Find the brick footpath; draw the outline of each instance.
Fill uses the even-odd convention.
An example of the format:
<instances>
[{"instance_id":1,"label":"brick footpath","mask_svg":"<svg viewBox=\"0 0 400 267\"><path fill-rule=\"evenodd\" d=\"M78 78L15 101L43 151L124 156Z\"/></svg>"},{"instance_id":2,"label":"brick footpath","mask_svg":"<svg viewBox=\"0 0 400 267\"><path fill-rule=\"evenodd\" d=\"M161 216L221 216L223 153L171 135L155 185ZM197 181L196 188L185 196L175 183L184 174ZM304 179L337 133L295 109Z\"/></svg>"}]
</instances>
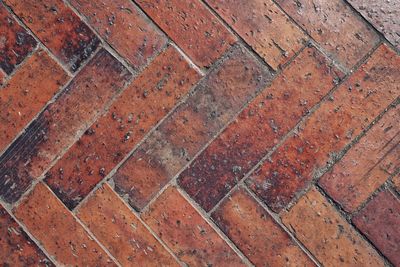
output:
<instances>
[{"instance_id":1,"label":"brick footpath","mask_svg":"<svg viewBox=\"0 0 400 267\"><path fill-rule=\"evenodd\" d=\"M400 2L394 1L325 0L99 0L0 0L0 266L381 266L400 266Z\"/></svg>"}]
</instances>

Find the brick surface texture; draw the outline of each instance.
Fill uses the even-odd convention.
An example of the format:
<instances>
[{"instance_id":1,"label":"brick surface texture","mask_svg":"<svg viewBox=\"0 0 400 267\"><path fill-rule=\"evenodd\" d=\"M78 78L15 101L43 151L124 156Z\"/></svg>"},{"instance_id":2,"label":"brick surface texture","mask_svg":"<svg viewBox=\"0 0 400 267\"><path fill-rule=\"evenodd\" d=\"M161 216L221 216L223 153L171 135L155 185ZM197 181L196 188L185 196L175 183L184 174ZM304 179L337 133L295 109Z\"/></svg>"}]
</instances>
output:
<instances>
[{"instance_id":1,"label":"brick surface texture","mask_svg":"<svg viewBox=\"0 0 400 267\"><path fill-rule=\"evenodd\" d=\"M0 266L220 266L224 267L249 266L345 266L398 267L400 261L400 1L346 0L30 0L2 0L0 4Z\"/></svg>"}]
</instances>

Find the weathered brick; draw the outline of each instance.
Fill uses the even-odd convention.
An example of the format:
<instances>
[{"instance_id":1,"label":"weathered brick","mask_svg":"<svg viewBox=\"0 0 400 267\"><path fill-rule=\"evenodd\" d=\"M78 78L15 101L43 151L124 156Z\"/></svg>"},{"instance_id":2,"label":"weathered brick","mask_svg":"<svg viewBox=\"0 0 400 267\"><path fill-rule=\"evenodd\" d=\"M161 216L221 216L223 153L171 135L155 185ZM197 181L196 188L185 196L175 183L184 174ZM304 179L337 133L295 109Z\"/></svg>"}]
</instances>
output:
<instances>
[{"instance_id":1,"label":"weathered brick","mask_svg":"<svg viewBox=\"0 0 400 267\"><path fill-rule=\"evenodd\" d=\"M172 0L168 1L164 0L159 1L151 0L136 0L140 6L178 46L182 48L196 64L202 67L207 67L217 60L223 53L229 49L230 45L236 42L236 37L230 33L220 21L207 9L201 1L195 0L179 1L181 0Z\"/></svg>"},{"instance_id":2,"label":"weathered brick","mask_svg":"<svg viewBox=\"0 0 400 267\"><path fill-rule=\"evenodd\" d=\"M276 70L279 66L287 62L296 52L300 50L306 38L299 28L289 20L289 18L270 0L252 0L248 1L234 0L206 0L224 20L248 43L249 43L258 54L265 59L268 64Z\"/></svg>"},{"instance_id":3,"label":"weathered brick","mask_svg":"<svg viewBox=\"0 0 400 267\"><path fill-rule=\"evenodd\" d=\"M371 50L379 41L377 34L360 18L359 18L343 0L333 0L329 1L321 0L277 0L281 7L301 26L309 33L311 37L315 40L336 60L349 69L351 68Z\"/></svg>"},{"instance_id":4,"label":"weathered brick","mask_svg":"<svg viewBox=\"0 0 400 267\"><path fill-rule=\"evenodd\" d=\"M90 230L95 236L123 266L179 266L174 259L151 234L140 221L107 184L105 184L95 192L79 209L77 213L78 218L86 224Z\"/></svg>"},{"instance_id":5,"label":"weathered brick","mask_svg":"<svg viewBox=\"0 0 400 267\"><path fill-rule=\"evenodd\" d=\"M187 201L183 197L174 187L168 187L142 216L147 223L156 233L169 247L176 255L183 262L190 266L245 266L238 256Z\"/></svg>"},{"instance_id":6,"label":"weathered brick","mask_svg":"<svg viewBox=\"0 0 400 267\"><path fill-rule=\"evenodd\" d=\"M299 201L288 213L283 215L283 223L292 230L294 234L324 266L384 266L384 263L376 251L370 247L368 243L360 237L357 233L316 189L312 188L307 194L302 197Z\"/></svg>"},{"instance_id":7,"label":"weathered brick","mask_svg":"<svg viewBox=\"0 0 400 267\"><path fill-rule=\"evenodd\" d=\"M208 146L180 176L178 180L179 185L198 203L207 211L211 210L245 174L249 172L261 159L308 111L312 106L319 102L334 85L333 81L336 81L341 74L335 68L330 66L324 57L314 48L306 48L272 83L270 87L266 89L250 103L248 107L241 112L236 120L224 130L222 134Z\"/></svg>"},{"instance_id":8,"label":"weathered brick","mask_svg":"<svg viewBox=\"0 0 400 267\"><path fill-rule=\"evenodd\" d=\"M333 93L331 97L320 106L299 129L298 133L291 137L271 155L271 159L258 168L247 181L250 186L273 210L278 211L285 207L296 194L307 186L310 182L330 160L357 136L388 106L400 95L400 71L398 67L400 63L400 57L386 46L382 45L373 54L369 60Z\"/></svg>"},{"instance_id":9,"label":"weathered brick","mask_svg":"<svg viewBox=\"0 0 400 267\"><path fill-rule=\"evenodd\" d=\"M400 266L400 200L389 191L385 191L379 193L375 198L368 203L366 207L361 210L352 220L355 224L380 251L396 266Z\"/></svg>"},{"instance_id":10,"label":"weathered brick","mask_svg":"<svg viewBox=\"0 0 400 267\"><path fill-rule=\"evenodd\" d=\"M129 61L135 68L142 66L164 46L167 40L163 34L147 19L144 16L130 0L104 0L100 1L82 0L72 0L71 3L76 9L88 19L90 25L97 30L102 37L123 57Z\"/></svg>"},{"instance_id":11,"label":"weathered brick","mask_svg":"<svg viewBox=\"0 0 400 267\"><path fill-rule=\"evenodd\" d=\"M400 193L400 172L392 178L394 184L398 192Z\"/></svg>"},{"instance_id":12,"label":"weathered brick","mask_svg":"<svg viewBox=\"0 0 400 267\"><path fill-rule=\"evenodd\" d=\"M387 0L387 1L361 0L349 0L349 2L357 11L361 13L364 18L374 25L373 26L383 33L386 38L395 46L400 50L400 19L399 21L400 13L400 2Z\"/></svg>"},{"instance_id":13,"label":"weathered brick","mask_svg":"<svg viewBox=\"0 0 400 267\"><path fill-rule=\"evenodd\" d=\"M50 58L46 52L39 50L34 53L31 57L27 59L26 63L20 67L0 92L0 151L2 151L34 117L45 105L63 85L67 82L68 76L59 65Z\"/></svg>"},{"instance_id":14,"label":"weathered brick","mask_svg":"<svg viewBox=\"0 0 400 267\"><path fill-rule=\"evenodd\" d=\"M13 10L24 22L40 40L60 61L68 66L71 71L76 71L82 64L96 49L100 42L93 32L88 27L71 9L64 4L62 0L39 0L35 1L27 0L5 0L5 3L10 6Z\"/></svg>"},{"instance_id":15,"label":"weathered brick","mask_svg":"<svg viewBox=\"0 0 400 267\"><path fill-rule=\"evenodd\" d=\"M33 121L26 130L7 150L0 158L0 195L6 202L15 202L27 188L33 179L38 178L48 168L50 163L68 146L75 140L76 135L88 128L92 121L121 89L129 79L131 75L122 65L105 50L101 50L79 73L64 90L62 94L40 114L38 118Z\"/></svg>"},{"instance_id":16,"label":"weathered brick","mask_svg":"<svg viewBox=\"0 0 400 267\"><path fill-rule=\"evenodd\" d=\"M319 183L332 198L343 206L345 210L351 212L358 208L377 188L381 186L396 169L400 168L400 137L399 133L400 129L400 105L386 113L382 119L374 125L358 143L352 147L350 151L327 173L320 179Z\"/></svg>"},{"instance_id":17,"label":"weathered brick","mask_svg":"<svg viewBox=\"0 0 400 267\"><path fill-rule=\"evenodd\" d=\"M255 266L316 266L300 248L299 248L289 236L273 219L244 189L239 189L226 199L212 215L217 224L223 231L251 261Z\"/></svg>"},{"instance_id":18,"label":"weathered brick","mask_svg":"<svg viewBox=\"0 0 400 267\"><path fill-rule=\"evenodd\" d=\"M4 6L0 4L0 66L5 73L9 74L15 69L16 65L20 64L35 47L36 43L35 39L21 26L18 23L8 12ZM1 78L0 83L1 85Z\"/></svg>"},{"instance_id":19,"label":"weathered brick","mask_svg":"<svg viewBox=\"0 0 400 267\"><path fill-rule=\"evenodd\" d=\"M114 176L115 187L118 193L122 195L127 194L130 204L137 209L143 208L148 202L169 180L173 178L190 159L234 116L247 101L271 79L271 75L268 70L264 68L250 55L239 46L234 49L220 66L212 71L196 88L194 94L190 95L186 102L179 106L170 117L166 119L154 133L143 143Z\"/></svg>"},{"instance_id":20,"label":"weathered brick","mask_svg":"<svg viewBox=\"0 0 400 267\"><path fill-rule=\"evenodd\" d=\"M10 266L54 266L44 254L33 242L23 230L7 212L0 204L0 262L3 267Z\"/></svg>"},{"instance_id":21,"label":"weathered brick","mask_svg":"<svg viewBox=\"0 0 400 267\"><path fill-rule=\"evenodd\" d=\"M52 189L68 207L73 208L92 190L94 186L116 166L158 121L166 115L200 78L200 74L194 70L176 49L171 46L154 60L148 68L144 70L141 74L119 97L113 104L107 113L98 119L85 134L80 138L46 175L46 181Z\"/></svg>"},{"instance_id":22,"label":"weathered brick","mask_svg":"<svg viewBox=\"0 0 400 267\"><path fill-rule=\"evenodd\" d=\"M59 264L81 266L116 266L94 239L88 233L70 212L44 184L39 183L27 197L13 212L17 218L26 226L28 230L43 246L46 250Z\"/></svg>"}]
</instances>

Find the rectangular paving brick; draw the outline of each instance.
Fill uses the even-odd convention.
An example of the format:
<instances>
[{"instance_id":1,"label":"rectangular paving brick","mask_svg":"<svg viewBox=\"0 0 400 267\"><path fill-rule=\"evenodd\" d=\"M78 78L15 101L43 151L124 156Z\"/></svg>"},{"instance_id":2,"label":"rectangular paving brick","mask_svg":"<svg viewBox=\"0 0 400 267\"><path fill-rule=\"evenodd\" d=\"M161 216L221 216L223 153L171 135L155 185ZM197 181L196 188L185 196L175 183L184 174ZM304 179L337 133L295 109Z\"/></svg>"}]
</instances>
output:
<instances>
[{"instance_id":1,"label":"rectangular paving brick","mask_svg":"<svg viewBox=\"0 0 400 267\"><path fill-rule=\"evenodd\" d=\"M52 104L47 107L29 126L26 130L7 150L0 158L0 196L7 202L15 202L25 191L30 184L32 180L41 176L55 158L67 147L72 144L78 135L89 127L96 116L101 113L106 106L112 99L125 85L131 75L117 60L104 50L100 50L98 54L88 63L70 83Z\"/></svg>"},{"instance_id":2,"label":"rectangular paving brick","mask_svg":"<svg viewBox=\"0 0 400 267\"><path fill-rule=\"evenodd\" d=\"M4 150L5 148L37 114L62 86L66 83L69 78L65 72L46 52L39 50L34 53L31 57L27 59L26 63L20 67L4 87L0 91L0 151Z\"/></svg>"},{"instance_id":3,"label":"rectangular paving brick","mask_svg":"<svg viewBox=\"0 0 400 267\"><path fill-rule=\"evenodd\" d=\"M289 236L273 219L244 189L238 189L225 200L212 215L217 224L223 231L251 261L255 266L316 266L311 260L295 243Z\"/></svg>"},{"instance_id":4,"label":"rectangular paving brick","mask_svg":"<svg viewBox=\"0 0 400 267\"><path fill-rule=\"evenodd\" d=\"M166 115L191 88L200 78L200 74L193 68L189 64L176 49L171 46L152 62L118 98L107 112L95 122L85 134L69 150L46 175L46 182L52 189L69 208L74 208L93 188L101 180L123 159L156 123Z\"/></svg>"},{"instance_id":5,"label":"rectangular paving brick","mask_svg":"<svg viewBox=\"0 0 400 267\"><path fill-rule=\"evenodd\" d=\"M136 68L141 67L165 45L167 40L163 34L146 18L130 0L106 0L102 1L80 0L72 0L71 3L76 9L88 19L90 25L99 32L99 33L120 55L126 59Z\"/></svg>"},{"instance_id":6,"label":"rectangular paving brick","mask_svg":"<svg viewBox=\"0 0 400 267\"><path fill-rule=\"evenodd\" d=\"M135 152L114 176L115 187L118 193L127 198L132 206L137 209L142 209L168 181L173 178L196 153L225 125L256 92L265 87L267 82L271 80L271 73L257 62L251 55L244 51L242 47L237 46L229 54L225 61L215 69L195 88L195 92L188 98L186 102L179 106L169 118L162 123L159 127Z\"/></svg>"},{"instance_id":7,"label":"rectangular paving brick","mask_svg":"<svg viewBox=\"0 0 400 267\"><path fill-rule=\"evenodd\" d=\"M386 113L381 120L376 123L357 144L353 146L341 160L327 173L320 179L319 183L329 195L343 207L347 211L351 212L355 210L377 189L381 186L396 169L400 168L400 105Z\"/></svg>"},{"instance_id":8,"label":"rectangular paving brick","mask_svg":"<svg viewBox=\"0 0 400 267\"><path fill-rule=\"evenodd\" d=\"M272 68L277 69L283 64L293 57L295 53L301 49L306 38L300 29L293 23L289 19L271 0L251 0L247 1L237 0L206 0L210 5L248 44L250 44L257 53L266 60L266 61Z\"/></svg>"},{"instance_id":9,"label":"rectangular paving brick","mask_svg":"<svg viewBox=\"0 0 400 267\"><path fill-rule=\"evenodd\" d=\"M54 266L46 256L28 236L20 226L15 221L0 204L0 262L2 266Z\"/></svg>"},{"instance_id":10,"label":"rectangular paving brick","mask_svg":"<svg viewBox=\"0 0 400 267\"><path fill-rule=\"evenodd\" d=\"M44 248L58 264L81 266L116 266L116 264L109 258L105 252L98 244L88 233L70 212L44 184L39 183L27 197L14 211L15 216L25 225L30 233L42 244Z\"/></svg>"},{"instance_id":11,"label":"rectangular paving brick","mask_svg":"<svg viewBox=\"0 0 400 267\"><path fill-rule=\"evenodd\" d=\"M168 187L142 216L145 221L169 247L179 259L189 266L245 266L237 255L191 205L185 199L174 187Z\"/></svg>"},{"instance_id":12,"label":"rectangular paving brick","mask_svg":"<svg viewBox=\"0 0 400 267\"><path fill-rule=\"evenodd\" d=\"M42 42L62 63L66 64L71 71L76 71L83 63L96 49L101 42L90 29L70 8L66 6L62 0L39 0L35 1L27 0L5 0L5 3L10 6L13 10Z\"/></svg>"},{"instance_id":13,"label":"rectangular paving brick","mask_svg":"<svg viewBox=\"0 0 400 267\"><path fill-rule=\"evenodd\" d=\"M324 48L335 60L342 64L345 68L350 69L370 51L379 41L378 35L359 17L352 11L345 1L341 0L332 0L328 1L322 0L277 0L278 4L304 29L309 33L312 38L318 42L320 46Z\"/></svg>"},{"instance_id":14,"label":"rectangular paving brick","mask_svg":"<svg viewBox=\"0 0 400 267\"><path fill-rule=\"evenodd\" d=\"M355 224L380 251L392 262L394 266L399 266L400 264L400 200L389 191L382 191L375 198L368 203L366 207L361 210L352 220Z\"/></svg>"},{"instance_id":15,"label":"rectangular paving brick","mask_svg":"<svg viewBox=\"0 0 400 267\"><path fill-rule=\"evenodd\" d=\"M146 13L187 55L200 67L208 67L220 57L229 49L230 45L236 42L236 37L228 31L224 25L207 9L201 1L197 0L188 0L184 1L178 0L163 0L159 1L151 0L135 0Z\"/></svg>"},{"instance_id":16,"label":"rectangular paving brick","mask_svg":"<svg viewBox=\"0 0 400 267\"><path fill-rule=\"evenodd\" d=\"M142 223L108 185L104 184L81 206L77 212L78 217L90 230L95 236L123 266L179 266L175 260L145 227Z\"/></svg>"},{"instance_id":17,"label":"rectangular paving brick","mask_svg":"<svg viewBox=\"0 0 400 267\"><path fill-rule=\"evenodd\" d=\"M178 178L179 185L198 203L207 211L211 210L245 174L249 172L274 145L286 134L290 131L307 111L322 99L334 85L341 75L339 71L330 65L326 58L314 48L310 47L305 49L272 83L270 87L265 89L262 93L252 100L248 107L243 110L235 121L225 129L223 133L208 146Z\"/></svg>"},{"instance_id":18,"label":"rectangular paving brick","mask_svg":"<svg viewBox=\"0 0 400 267\"><path fill-rule=\"evenodd\" d=\"M363 239L358 234L347 222L314 187L306 194L299 201L288 213L283 215L283 222L293 233L324 266L369 266L374 267L381 266L385 266L384 262L373 248Z\"/></svg>"},{"instance_id":19,"label":"rectangular paving brick","mask_svg":"<svg viewBox=\"0 0 400 267\"><path fill-rule=\"evenodd\" d=\"M395 186L396 190L400 193L400 172L392 178L394 186Z\"/></svg>"},{"instance_id":20,"label":"rectangular paving brick","mask_svg":"<svg viewBox=\"0 0 400 267\"><path fill-rule=\"evenodd\" d=\"M247 182L251 189L271 207L274 211L278 211L285 207L298 192L305 188L327 163L331 159L341 151L357 136L387 107L399 96L400 92L400 57L392 50L383 44L376 50L368 61L336 90L329 99L322 104L299 129L297 134L291 137L271 155L271 159L267 161L251 175Z\"/></svg>"},{"instance_id":21,"label":"rectangular paving brick","mask_svg":"<svg viewBox=\"0 0 400 267\"><path fill-rule=\"evenodd\" d=\"M36 46L36 42L34 38L21 26L18 23L11 15L1 3L0 4L0 62L0 68L7 74L11 74L17 65L21 63ZM1 83L1 77L0 79L0 85Z\"/></svg>"}]
</instances>

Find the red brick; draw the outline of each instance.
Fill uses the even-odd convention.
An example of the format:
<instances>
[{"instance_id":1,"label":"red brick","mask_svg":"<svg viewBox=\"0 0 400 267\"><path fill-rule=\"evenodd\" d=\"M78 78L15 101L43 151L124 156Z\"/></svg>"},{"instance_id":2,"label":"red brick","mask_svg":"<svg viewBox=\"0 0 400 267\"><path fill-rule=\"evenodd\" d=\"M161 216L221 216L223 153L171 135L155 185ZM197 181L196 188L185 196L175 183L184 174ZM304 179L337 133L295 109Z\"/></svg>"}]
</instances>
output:
<instances>
[{"instance_id":1,"label":"red brick","mask_svg":"<svg viewBox=\"0 0 400 267\"><path fill-rule=\"evenodd\" d=\"M18 23L8 12L4 6L0 4L0 66L5 73L9 74L15 69L16 65L20 64L36 46L36 42L34 38L22 27ZM1 78L0 83L1 85Z\"/></svg>"},{"instance_id":2,"label":"red brick","mask_svg":"<svg viewBox=\"0 0 400 267\"><path fill-rule=\"evenodd\" d=\"M293 57L297 51L301 49L306 38L300 29L290 21L288 17L270 0L252 0L248 1L234 0L206 0L215 10L246 42L250 44L257 53L266 60L269 65L276 69Z\"/></svg>"},{"instance_id":3,"label":"red brick","mask_svg":"<svg viewBox=\"0 0 400 267\"><path fill-rule=\"evenodd\" d=\"M0 151L2 151L34 117L66 82L68 77L64 70L50 58L46 52L39 50L34 53L31 57L27 59L26 63L20 67L0 92Z\"/></svg>"},{"instance_id":4,"label":"red brick","mask_svg":"<svg viewBox=\"0 0 400 267\"><path fill-rule=\"evenodd\" d=\"M218 68L213 70L195 89L194 94L190 95L186 102L179 106L169 118L163 122L157 130L143 143L114 176L115 187L118 193L127 197L131 205L137 209L142 209L166 183L172 179L197 152L225 125L256 92L265 87L266 82L271 79L271 74L240 47L236 47L225 61Z\"/></svg>"},{"instance_id":5,"label":"red brick","mask_svg":"<svg viewBox=\"0 0 400 267\"><path fill-rule=\"evenodd\" d=\"M236 120L215 140L195 160L180 176L178 180L179 185L198 203L207 211L211 210L245 174L249 172L261 159L308 111L313 105L319 102L322 98L334 85L333 80L337 80L340 74L335 68L331 67L324 57L314 48L306 48L272 83L270 87L266 89L250 103L248 107L241 112Z\"/></svg>"},{"instance_id":6,"label":"red brick","mask_svg":"<svg viewBox=\"0 0 400 267\"><path fill-rule=\"evenodd\" d=\"M63 63L67 65L71 71L76 71L82 64L96 49L100 42L93 32L80 19L71 9L64 4L62 0L39 0L35 1L27 0L5 0L6 4L10 6L13 10L23 21L49 50Z\"/></svg>"},{"instance_id":7,"label":"red brick","mask_svg":"<svg viewBox=\"0 0 400 267\"><path fill-rule=\"evenodd\" d=\"M360 18L359 18L343 0L333 0L329 1L317 0L277 0L278 4L302 27L309 33L311 37L315 40L337 61L349 69L351 68L371 50L379 41L377 34Z\"/></svg>"},{"instance_id":8,"label":"red brick","mask_svg":"<svg viewBox=\"0 0 400 267\"><path fill-rule=\"evenodd\" d=\"M386 46L382 45L375 52L368 61L334 92L331 97L320 106L301 127L296 135L290 138L271 155L271 159L263 164L247 181L251 188L275 211L279 211L289 203L299 191L305 188L327 163L331 159L357 136L391 103L398 97L400 90L400 71L398 67L400 63L400 57Z\"/></svg>"},{"instance_id":9,"label":"red brick","mask_svg":"<svg viewBox=\"0 0 400 267\"><path fill-rule=\"evenodd\" d=\"M95 192L78 210L77 215L96 237L123 266L139 265L140 266L179 266L174 259L149 232L141 222L107 184L105 184Z\"/></svg>"},{"instance_id":10,"label":"red brick","mask_svg":"<svg viewBox=\"0 0 400 267\"><path fill-rule=\"evenodd\" d=\"M0 195L6 202L15 202L27 188L33 179L40 177L54 159L67 147L73 143L77 135L87 129L96 116L100 114L113 97L122 89L131 76L123 66L105 50L101 50L79 73L64 90L62 94L33 121L26 130L0 158Z\"/></svg>"},{"instance_id":11,"label":"red brick","mask_svg":"<svg viewBox=\"0 0 400 267\"><path fill-rule=\"evenodd\" d=\"M169 187L150 207L148 211L142 215L144 219L148 224L156 233L170 248L180 260L190 266L245 266L238 256L187 201L183 197L175 188Z\"/></svg>"},{"instance_id":12,"label":"red brick","mask_svg":"<svg viewBox=\"0 0 400 267\"><path fill-rule=\"evenodd\" d=\"M340 215L326 200L318 191L313 188L306 194L299 201L288 213L283 215L283 223L292 230L295 236L301 241L323 266L385 266L383 261L375 250L371 248L367 242L359 236L355 230Z\"/></svg>"},{"instance_id":13,"label":"red brick","mask_svg":"<svg viewBox=\"0 0 400 267\"><path fill-rule=\"evenodd\" d=\"M120 55L126 59L136 68L142 66L164 46L167 40L161 32L147 19L144 16L130 0L104 0L100 1L82 0L72 0L71 3L76 9L88 19L90 25L99 32L99 33Z\"/></svg>"},{"instance_id":14,"label":"red brick","mask_svg":"<svg viewBox=\"0 0 400 267\"><path fill-rule=\"evenodd\" d=\"M223 231L251 261L255 266L316 266L308 257L294 242L289 236L273 219L245 190L239 189L226 199L212 215L217 224Z\"/></svg>"},{"instance_id":15,"label":"red brick","mask_svg":"<svg viewBox=\"0 0 400 267\"><path fill-rule=\"evenodd\" d=\"M33 242L23 230L7 212L0 204L0 261L3 267L10 266L54 266L44 254Z\"/></svg>"},{"instance_id":16,"label":"red brick","mask_svg":"<svg viewBox=\"0 0 400 267\"><path fill-rule=\"evenodd\" d=\"M394 184L398 192L400 193L400 172L392 178Z\"/></svg>"},{"instance_id":17,"label":"red brick","mask_svg":"<svg viewBox=\"0 0 400 267\"><path fill-rule=\"evenodd\" d=\"M27 197L14 211L15 216L26 226L28 230L43 246L50 255L56 260L58 264L81 266L116 266L94 239L88 233L70 212L44 184L39 183Z\"/></svg>"},{"instance_id":18,"label":"red brick","mask_svg":"<svg viewBox=\"0 0 400 267\"><path fill-rule=\"evenodd\" d=\"M136 0L140 6L178 46L182 48L196 64L202 67L206 67L210 65L217 59L223 55L236 40L236 39L223 25L204 5L201 1L195 0L179 1L181 0L163 0L159 1L151 0Z\"/></svg>"},{"instance_id":19,"label":"red brick","mask_svg":"<svg viewBox=\"0 0 400 267\"><path fill-rule=\"evenodd\" d=\"M400 266L400 260L400 200L389 191L385 191L379 193L373 200L368 203L366 207L361 210L352 220L355 224L380 251L392 262L394 266Z\"/></svg>"},{"instance_id":20,"label":"red brick","mask_svg":"<svg viewBox=\"0 0 400 267\"><path fill-rule=\"evenodd\" d=\"M113 104L107 113L100 117L80 139L47 174L46 182L67 206L71 208L75 207L93 188L105 176L122 160L157 122L166 115L187 92L201 76L195 71L175 48L170 47L156 58L151 64L119 97Z\"/></svg>"},{"instance_id":21,"label":"red brick","mask_svg":"<svg viewBox=\"0 0 400 267\"><path fill-rule=\"evenodd\" d=\"M351 212L358 208L367 198L387 180L390 175L394 173L395 169L400 167L400 137L399 133L400 129L400 106L388 111L380 121L374 125L358 143L352 147L350 151L335 165L331 171L327 173L321 178L319 183L332 198L343 206L345 210Z\"/></svg>"}]
</instances>

